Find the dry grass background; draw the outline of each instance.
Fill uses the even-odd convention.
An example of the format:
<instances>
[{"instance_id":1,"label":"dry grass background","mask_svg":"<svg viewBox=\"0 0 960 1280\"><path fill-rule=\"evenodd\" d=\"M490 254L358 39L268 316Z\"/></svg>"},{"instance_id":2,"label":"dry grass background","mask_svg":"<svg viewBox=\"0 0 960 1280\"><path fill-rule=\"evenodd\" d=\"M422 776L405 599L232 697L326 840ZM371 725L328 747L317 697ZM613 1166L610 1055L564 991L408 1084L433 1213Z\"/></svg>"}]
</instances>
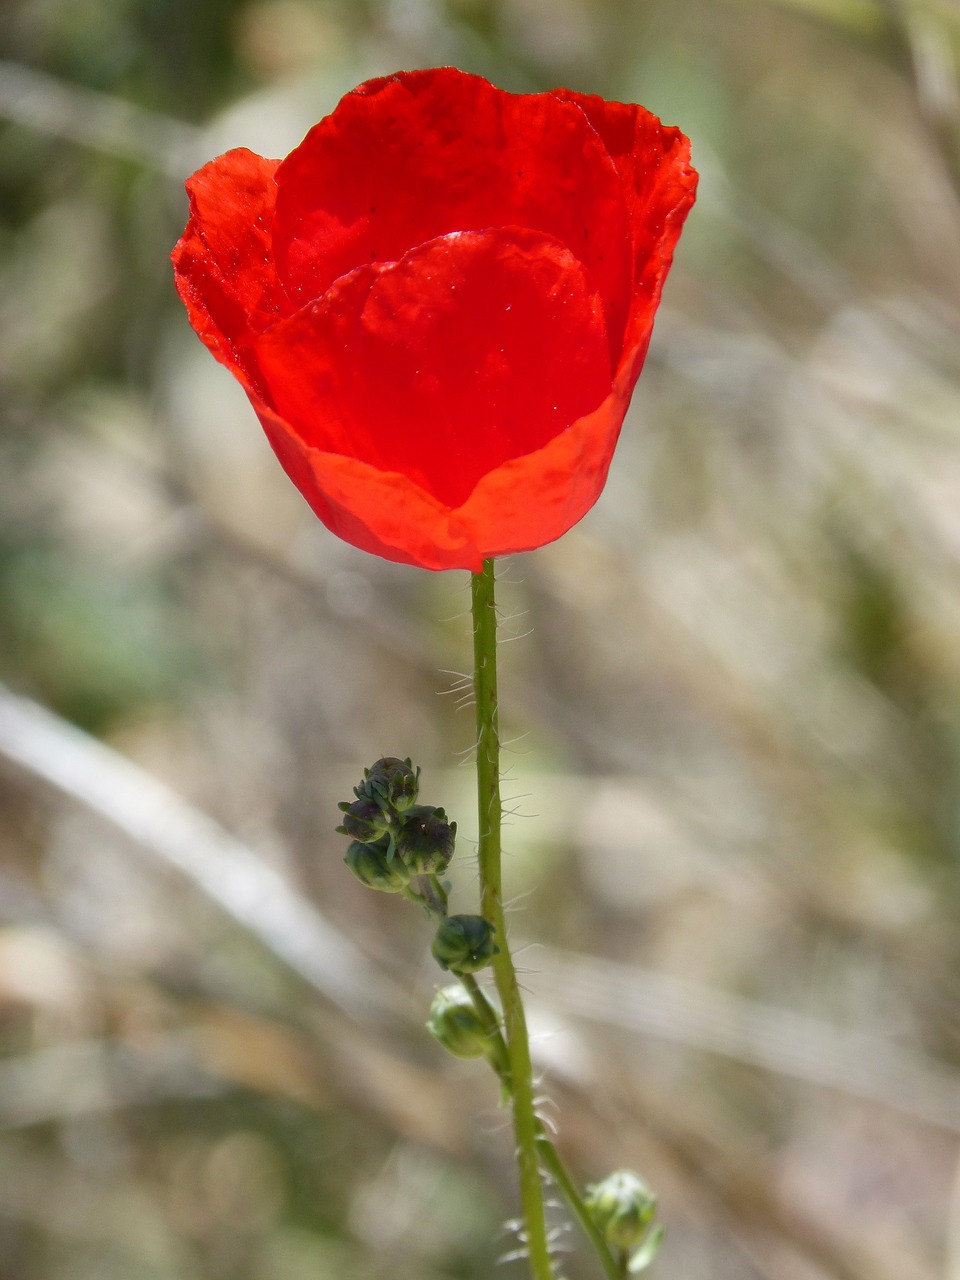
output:
<instances>
[{"instance_id":1,"label":"dry grass background","mask_svg":"<svg viewBox=\"0 0 960 1280\"><path fill-rule=\"evenodd\" d=\"M456 902L472 901L471 715L450 691L468 658L467 575L431 575L368 559L325 533L281 475L240 392L195 340L173 292L166 255L186 219L181 178L233 144L284 155L354 82L399 67L453 62L514 90L570 86L643 103L690 134L703 178L608 488L596 509L560 543L503 565L504 705L515 807L508 871L548 1097L568 1159L587 1179L632 1164L659 1189L669 1239L653 1273L664 1280L958 1280L960 1087L960 11L952 0L173 0L5 0L0 33L0 676L0 1122L0 1275L6 1280L434 1280L523 1275L502 1224L514 1211L508 1135L483 1069L446 1060L421 1029L437 973L414 909L362 890L345 875L334 807L377 754L411 752L424 768L423 794L462 822ZM596 1274L571 1232L563 1272L571 1280Z\"/></svg>"}]
</instances>

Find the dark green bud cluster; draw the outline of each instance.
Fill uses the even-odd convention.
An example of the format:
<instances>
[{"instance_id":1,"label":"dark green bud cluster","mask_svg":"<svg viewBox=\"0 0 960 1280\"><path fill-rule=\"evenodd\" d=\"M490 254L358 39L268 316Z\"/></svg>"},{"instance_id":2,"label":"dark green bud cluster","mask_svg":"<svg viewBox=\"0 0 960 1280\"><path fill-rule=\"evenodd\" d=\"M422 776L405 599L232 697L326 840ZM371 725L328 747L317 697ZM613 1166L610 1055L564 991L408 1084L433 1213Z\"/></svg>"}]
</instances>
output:
<instances>
[{"instance_id":1,"label":"dark green bud cluster","mask_svg":"<svg viewBox=\"0 0 960 1280\"><path fill-rule=\"evenodd\" d=\"M355 800L339 804L344 819L337 830L352 839L344 861L359 881L381 892L399 893L418 902L439 922L431 953L443 970L467 975L488 966L499 949L494 942L494 926L479 915L447 915L448 885L439 880L454 855L457 825L449 820L443 808L418 803L420 769L414 769L409 758L383 757L368 769L354 792ZM477 1016L468 999L465 1006L449 1013L445 1021L432 1014L431 1029L445 1043L456 1034L459 1043L468 1023Z\"/></svg>"},{"instance_id":2,"label":"dark green bud cluster","mask_svg":"<svg viewBox=\"0 0 960 1280\"><path fill-rule=\"evenodd\" d=\"M452 1054L461 1058L470 1059L492 1054L495 1048L490 1033L485 1027L469 994L461 985L455 984L443 988L437 992L432 1002L429 1019L426 1025L431 1034Z\"/></svg>"},{"instance_id":3,"label":"dark green bud cluster","mask_svg":"<svg viewBox=\"0 0 960 1280\"><path fill-rule=\"evenodd\" d=\"M657 1198L643 1179L629 1170L617 1170L598 1183L587 1187L585 1201L587 1208L597 1227L611 1246L624 1253L629 1253L641 1246L647 1237L656 1212Z\"/></svg>"},{"instance_id":4,"label":"dark green bud cluster","mask_svg":"<svg viewBox=\"0 0 960 1280\"><path fill-rule=\"evenodd\" d=\"M493 941L494 926L479 915L447 915L441 920L432 948L432 954L441 968L457 973L473 973L489 965L493 957L500 950Z\"/></svg>"},{"instance_id":5,"label":"dark green bud cluster","mask_svg":"<svg viewBox=\"0 0 960 1280\"><path fill-rule=\"evenodd\" d=\"M401 892L413 877L438 875L445 871L454 853L457 823L449 821L442 808L417 804L420 770L413 767L409 758L383 757L365 770L363 780L354 790L355 800L338 804L344 818L336 830L350 837L352 842L345 861L360 881L370 887L389 892Z\"/></svg>"}]
</instances>

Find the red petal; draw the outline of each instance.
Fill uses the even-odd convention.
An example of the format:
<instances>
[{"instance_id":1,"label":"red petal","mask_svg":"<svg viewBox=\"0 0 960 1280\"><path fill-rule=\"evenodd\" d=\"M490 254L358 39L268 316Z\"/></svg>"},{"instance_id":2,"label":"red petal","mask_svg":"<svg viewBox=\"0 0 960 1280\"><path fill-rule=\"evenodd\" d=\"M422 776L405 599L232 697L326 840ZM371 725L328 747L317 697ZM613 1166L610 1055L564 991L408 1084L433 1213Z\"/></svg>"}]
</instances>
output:
<instances>
[{"instance_id":1,"label":"red petal","mask_svg":"<svg viewBox=\"0 0 960 1280\"><path fill-rule=\"evenodd\" d=\"M392 561L435 570L451 568L481 569L483 557L457 515L398 472L383 472L360 460L306 447L274 413L254 402L263 428L284 470L324 524L341 539L370 553Z\"/></svg>"},{"instance_id":2,"label":"red petal","mask_svg":"<svg viewBox=\"0 0 960 1280\"><path fill-rule=\"evenodd\" d=\"M284 469L320 519L333 533L355 546L389 560L433 570L460 569L479 571L485 558L531 550L559 538L593 506L604 485L629 397L615 389L601 405L534 453L507 462L482 478L462 508L452 511L399 472L382 472L364 461L307 447L267 408L256 406L261 423Z\"/></svg>"},{"instance_id":3,"label":"red petal","mask_svg":"<svg viewBox=\"0 0 960 1280\"><path fill-rule=\"evenodd\" d=\"M508 460L537 451L583 415L595 409L611 391L611 373L601 304L587 285L582 267L562 245L524 229L507 228L447 235L410 251L398 263L364 267L340 279L324 298L263 334L256 346L271 406L307 447L358 459L383 472L397 472L450 510L462 505L482 478ZM355 510L366 510L372 500L365 489L352 496Z\"/></svg>"},{"instance_id":4,"label":"red petal","mask_svg":"<svg viewBox=\"0 0 960 1280\"><path fill-rule=\"evenodd\" d=\"M534 549L562 536L590 510L602 492L632 391L632 387L615 387L598 408L573 424L535 453L509 461L483 478L457 514L475 546L481 549L480 559ZM478 568L476 563L461 567Z\"/></svg>"},{"instance_id":5,"label":"red petal","mask_svg":"<svg viewBox=\"0 0 960 1280\"><path fill-rule=\"evenodd\" d=\"M177 288L189 312L191 323L211 351L246 383L257 383L256 370L250 359L252 337L293 310L276 276L271 254L271 230L276 198L275 173L281 162L262 158L245 149L236 149L207 164L186 183L192 212L186 229L173 253Z\"/></svg>"},{"instance_id":6,"label":"red petal","mask_svg":"<svg viewBox=\"0 0 960 1280\"><path fill-rule=\"evenodd\" d=\"M697 175L690 164L690 142L677 128L666 126L644 108L560 89L555 91L556 98L579 106L603 141L621 177L629 214L634 258L634 289L627 334L624 343L624 372L629 380L636 381L650 337L654 315L684 220L696 197Z\"/></svg>"},{"instance_id":7,"label":"red petal","mask_svg":"<svg viewBox=\"0 0 960 1280\"><path fill-rule=\"evenodd\" d=\"M321 296L336 278L365 263L396 260L411 247L450 232L511 225L529 227L559 240L586 266L591 287L603 298L612 354L619 355L632 281L630 239L621 180L602 143L580 108L551 94L512 95L453 68L407 73L364 85L343 99L333 114L318 124L280 168L274 248L280 276L301 302Z\"/></svg>"}]
</instances>

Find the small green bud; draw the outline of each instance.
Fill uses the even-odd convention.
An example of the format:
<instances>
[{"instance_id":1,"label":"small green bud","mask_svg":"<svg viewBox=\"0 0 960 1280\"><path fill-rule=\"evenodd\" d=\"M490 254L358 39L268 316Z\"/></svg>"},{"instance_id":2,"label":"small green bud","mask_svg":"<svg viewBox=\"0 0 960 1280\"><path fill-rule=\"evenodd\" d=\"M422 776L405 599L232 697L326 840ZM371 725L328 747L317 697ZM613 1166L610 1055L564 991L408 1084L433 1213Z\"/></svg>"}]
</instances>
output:
<instances>
[{"instance_id":1,"label":"small green bud","mask_svg":"<svg viewBox=\"0 0 960 1280\"><path fill-rule=\"evenodd\" d=\"M402 891L409 882L410 872L398 858L389 859L390 836L384 836L372 844L355 841L350 845L344 861L356 877L367 886L381 891L394 893Z\"/></svg>"},{"instance_id":2,"label":"small green bud","mask_svg":"<svg viewBox=\"0 0 960 1280\"><path fill-rule=\"evenodd\" d=\"M487 966L499 949L493 941L494 927L479 915L454 915L445 917L440 923L432 948L432 954L442 968L461 973L475 972Z\"/></svg>"},{"instance_id":3,"label":"small green bud","mask_svg":"<svg viewBox=\"0 0 960 1280\"><path fill-rule=\"evenodd\" d=\"M585 1202L593 1220L610 1245L624 1251L631 1251L641 1244L655 1215L657 1200L644 1180L630 1170L618 1170L596 1184L586 1187Z\"/></svg>"},{"instance_id":4,"label":"small green bud","mask_svg":"<svg viewBox=\"0 0 960 1280\"><path fill-rule=\"evenodd\" d=\"M484 1026L469 994L461 985L455 984L443 988L436 993L431 1006L430 1018L426 1025L431 1034L450 1052L458 1057L466 1059L478 1058L491 1052L493 1048L489 1034Z\"/></svg>"},{"instance_id":5,"label":"small green bud","mask_svg":"<svg viewBox=\"0 0 960 1280\"><path fill-rule=\"evenodd\" d=\"M415 875L442 874L451 860L455 847L456 823L448 821L443 808L415 805L405 814L396 835L397 852Z\"/></svg>"},{"instance_id":6,"label":"small green bud","mask_svg":"<svg viewBox=\"0 0 960 1280\"><path fill-rule=\"evenodd\" d=\"M338 832L348 835L353 840L363 843L368 843L379 839L388 830L390 823L390 814L385 814L375 799L361 798L349 804L343 802L338 806L344 814L343 824L336 828Z\"/></svg>"},{"instance_id":7,"label":"small green bud","mask_svg":"<svg viewBox=\"0 0 960 1280\"><path fill-rule=\"evenodd\" d=\"M399 813L408 810L416 801L419 789L419 767L414 770L410 758L403 760L393 757L383 757L376 761L365 773L365 779L356 794L376 798Z\"/></svg>"}]
</instances>

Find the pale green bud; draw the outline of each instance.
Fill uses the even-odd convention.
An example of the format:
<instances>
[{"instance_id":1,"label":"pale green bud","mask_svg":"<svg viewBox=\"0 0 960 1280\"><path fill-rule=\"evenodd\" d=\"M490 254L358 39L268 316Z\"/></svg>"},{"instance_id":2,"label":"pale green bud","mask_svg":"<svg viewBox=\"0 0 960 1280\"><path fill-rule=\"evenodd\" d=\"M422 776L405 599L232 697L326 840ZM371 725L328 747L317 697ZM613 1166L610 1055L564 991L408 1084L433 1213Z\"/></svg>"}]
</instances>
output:
<instances>
[{"instance_id":1,"label":"pale green bud","mask_svg":"<svg viewBox=\"0 0 960 1280\"><path fill-rule=\"evenodd\" d=\"M656 1197L643 1179L630 1170L618 1170L596 1184L586 1188L585 1202L593 1220L610 1245L626 1252L636 1249L643 1241L656 1212Z\"/></svg>"},{"instance_id":2,"label":"pale green bud","mask_svg":"<svg viewBox=\"0 0 960 1280\"><path fill-rule=\"evenodd\" d=\"M431 1034L450 1052L458 1057L467 1059L480 1057L491 1052L493 1047L490 1038L468 992L458 983L443 988L436 993L431 1006L430 1018L426 1025Z\"/></svg>"}]
</instances>

